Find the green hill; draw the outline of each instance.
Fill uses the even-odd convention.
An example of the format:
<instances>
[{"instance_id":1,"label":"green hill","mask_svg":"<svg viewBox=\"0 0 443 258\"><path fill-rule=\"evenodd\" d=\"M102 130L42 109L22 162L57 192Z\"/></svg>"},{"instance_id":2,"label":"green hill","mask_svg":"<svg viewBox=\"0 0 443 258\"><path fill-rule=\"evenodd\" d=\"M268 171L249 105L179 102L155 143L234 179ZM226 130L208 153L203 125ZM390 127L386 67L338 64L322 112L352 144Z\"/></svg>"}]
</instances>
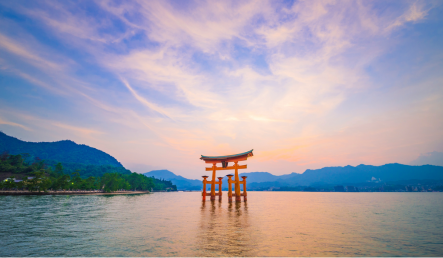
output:
<instances>
[{"instance_id":1,"label":"green hill","mask_svg":"<svg viewBox=\"0 0 443 258\"><path fill-rule=\"evenodd\" d=\"M126 169L112 156L100 150L84 145L79 145L72 141L68 140L53 142L26 142L0 132L0 189L18 189L27 188L22 184L16 184L12 181L2 182L4 179L11 178L18 180L27 180L28 177L34 177L38 174L40 178L37 180L43 189L83 189L81 190L101 189L112 191L117 189L136 190L144 190L173 191L177 188L171 181L149 177L140 174L134 173ZM59 162L63 166L57 165Z\"/></svg>"},{"instance_id":2,"label":"green hill","mask_svg":"<svg viewBox=\"0 0 443 258\"><path fill-rule=\"evenodd\" d=\"M91 176L102 176L106 173L116 172L120 174L130 174L131 172L123 167L121 163L117 161L114 157L100 150L86 145L78 144L72 141L68 140L53 142L29 142L23 141L0 132L0 153L6 152L12 155L22 154L26 163L32 163L42 159L46 165L54 168L59 161L63 165L65 173L71 173L77 170L83 178Z\"/></svg>"},{"instance_id":3,"label":"green hill","mask_svg":"<svg viewBox=\"0 0 443 258\"><path fill-rule=\"evenodd\" d=\"M63 163L76 163L88 165L123 167L114 157L102 151L86 145L78 144L69 140L65 140L54 142L28 142L9 136L2 132L0 132L0 152L6 151L10 154L16 155L17 154L26 153L30 154L31 158L39 158L47 161L54 160Z\"/></svg>"}]
</instances>

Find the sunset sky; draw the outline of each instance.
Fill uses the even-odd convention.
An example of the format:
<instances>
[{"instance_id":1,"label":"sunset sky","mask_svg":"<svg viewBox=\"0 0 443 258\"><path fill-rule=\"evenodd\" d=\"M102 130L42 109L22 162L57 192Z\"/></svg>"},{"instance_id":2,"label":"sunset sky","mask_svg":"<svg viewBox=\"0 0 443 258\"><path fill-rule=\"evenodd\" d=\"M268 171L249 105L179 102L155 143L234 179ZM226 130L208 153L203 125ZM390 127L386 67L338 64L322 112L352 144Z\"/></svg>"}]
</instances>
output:
<instances>
[{"instance_id":1,"label":"sunset sky","mask_svg":"<svg viewBox=\"0 0 443 258\"><path fill-rule=\"evenodd\" d=\"M409 164L432 163L421 160L443 160L443 1L136 1L26 1L0 1L0 131L26 141L55 141L69 139L107 152L129 169L141 173L156 169L166 169L189 178L197 178L206 173L200 155L222 155L239 153L254 149L254 157L248 160L248 172L265 171L278 175L331 166L397 163Z\"/></svg>"}]
</instances>

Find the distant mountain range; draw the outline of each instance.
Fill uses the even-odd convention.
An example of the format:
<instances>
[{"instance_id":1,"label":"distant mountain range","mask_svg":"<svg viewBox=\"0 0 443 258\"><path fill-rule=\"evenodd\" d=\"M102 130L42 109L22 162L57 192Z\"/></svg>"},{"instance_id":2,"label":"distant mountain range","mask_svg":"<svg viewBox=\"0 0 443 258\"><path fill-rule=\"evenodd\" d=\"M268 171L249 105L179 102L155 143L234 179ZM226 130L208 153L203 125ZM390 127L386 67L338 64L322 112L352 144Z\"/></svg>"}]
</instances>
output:
<instances>
[{"instance_id":1,"label":"distant mountain range","mask_svg":"<svg viewBox=\"0 0 443 258\"><path fill-rule=\"evenodd\" d=\"M241 173L240 176L247 176L248 189L264 189L276 187L312 186L323 185L349 185L361 183L414 180L443 180L443 167L430 165L416 166L403 165L394 163L380 166L365 165L338 167L329 167L313 170L306 170L303 174L294 173L278 176L273 175L267 172L259 172ZM116 172L124 174L131 173L126 169L112 156L102 151L86 145L80 145L68 140L53 142L25 142L0 132L0 153L6 151L12 154L29 153L28 161L37 158L45 160L46 165L55 166L59 161L63 164L66 173L70 173L78 170L82 177L93 176L100 176L108 172ZM177 175L167 170L155 170L144 174L148 176L171 181L180 190L202 190L202 180L188 179ZM227 190L227 176L223 180L223 188Z\"/></svg>"},{"instance_id":2,"label":"distant mountain range","mask_svg":"<svg viewBox=\"0 0 443 258\"><path fill-rule=\"evenodd\" d=\"M361 183L381 182L415 180L443 180L443 167L430 165L414 166L404 165L395 163L378 166L365 165L338 167L326 167L321 169L313 170L308 169L303 174L293 173L279 176L273 175L267 172L258 172L242 173L238 176L247 176L247 185L248 189L264 189L272 187L316 186L321 185L349 185ZM157 170L146 173L144 175L170 180L176 185L179 190L202 190L202 180L187 179L181 176L178 176L167 170ZM223 180L223 188L227 189L227 176Z\"/></svg>"},{"instance_id":3,"label":"distant mountain range","mask_svg":"<svg viewBox=\"0 0 443 258\"><path fill-rule=\"evenodd\" d=\"M156 170L148 172L143 174L149 177L154 177L158 179L162 179L171 181L174 185L176 185L178 190L201 190L202 188L202 182L201 180L189 179L174 174L174 173L167 170Z\"/></svg>"}]
</instances>

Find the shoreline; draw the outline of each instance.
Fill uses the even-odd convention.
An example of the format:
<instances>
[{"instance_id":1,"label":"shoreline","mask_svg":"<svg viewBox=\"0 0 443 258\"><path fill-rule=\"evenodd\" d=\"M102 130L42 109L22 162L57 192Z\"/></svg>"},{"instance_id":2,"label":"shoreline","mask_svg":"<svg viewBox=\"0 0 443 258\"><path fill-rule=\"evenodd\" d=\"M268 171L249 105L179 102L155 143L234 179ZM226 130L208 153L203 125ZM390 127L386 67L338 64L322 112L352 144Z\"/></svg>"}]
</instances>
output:
<instances>
[{"instance_id":1,"label":"shoreline","mask_svg":"<svg viewBox=\"0 0 443 258\"><path fill-rule=\"evenodd\" d=\"M41 192L19 191L0 191L0 195L125 195L144 194L148 194L151 192L147 191L119 191L107 193L106 192L90 191L55 191Z\"/></svg>"}]
</instances>

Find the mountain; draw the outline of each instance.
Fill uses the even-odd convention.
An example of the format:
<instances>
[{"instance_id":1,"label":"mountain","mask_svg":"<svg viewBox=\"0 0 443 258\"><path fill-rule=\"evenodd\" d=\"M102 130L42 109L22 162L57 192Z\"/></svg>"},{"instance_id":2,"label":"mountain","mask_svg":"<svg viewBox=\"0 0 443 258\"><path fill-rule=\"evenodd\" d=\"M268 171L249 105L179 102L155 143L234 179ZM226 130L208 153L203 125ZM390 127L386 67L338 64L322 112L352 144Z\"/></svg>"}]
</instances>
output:
<instances>
[{"instance_id":1,"label":"mountain","mask_svg":"<svg viewBox=\"0 0 443 258\"><path fill-rule=\"evenodd\" d=\"M36 159L44 160L47 165L54 167L57 163L61 162L67 174L78 170L82 177L95 176L101 176L105 173L110 172L117 172L123 174L127 174L131 173L130 171L125 169L120 162L110 155L100 150L86 145L78 144L69 140L65 140L53 142L29 142L23 141L0 132L0 153L7 152L14 155L28 153L23 156L27 162L32 162Z\"/></svg>"},{"instance_id":2,"label":"mountain","mask_svg":"<svg viewBox=\"0 0 443 258\"><path fill-rule=\"evenodd\" d=\"M44 160L55 160L64 163L78 163L88 165L108 165L116 167L123 167L121 163L117 161L114 157L102 151L86 145L78 144L69 140L65 140L54 142L29 142L23 141L0 132L0 152L8 151L11 154L17 155L15 154L28 153L33 157L37 157Z\"/></svg>"},{"instance_id":3,"label":"mountain","mask_svg":"<svg viewBox=\"0 0 443 258\"><path fill-rule=\"evenodd\" d=\"M256 183L268 182L277 181L280 179L280 176L276 176L267 172L251 172L247 173L240 173L239 176L241 181L241 176L247 176L247 183L250 181ZM226 182L227 184L227 180L226 178Z\"/></svg>"},{"instance_id":4,"label":"mountain","mask_svg":"<svg viewBox=\"0 0 443 258\"><path fill-rule=\"evenodd\" d=\"M313 170L308 169L303 174L293 173L279 176L273 175L267 172L258 172L240 173L239 176L247 176L247 185L248 189L267 189L271 187L288 187L305 186L328 185L348 185L366 183L394 181L429 180L443 180L443 167L430 165L416 166L403 165L395 163L379 166L365 165L338 167L329 167ZM170 180L177 185L178 190L202 190L202 180L193 180L178 176L171 172L166 170L158 170L145 173L145 175ZM223 178L222 188L227 190L227 177Z\"/></svg>"},{"instance_id":5,"label":"mountain","mask_svg":"<svg viewBox=\"0 0 443 258\"><path fill-rule=\"evenodd\" d=\"M201 190L202 188L202 181L200 180L187 179L181 176L176 175L172 172L167 170L154 170L143 174L146 176L151 177L153 177L159 179L169 180L170 181L175 185L177 186L177 190Z\"/></svg>"},{"instance_id":6,"label":"mountain","mask_svg":"<svg viewBox=\"0 0 443 258\"><path fill-rule=\"evenodd\" d=\"M241 176L248 176L247 181L249 187L256 188L283 187L322 185L350 185L358 183L377 182L416 180L443 180L443 167L430 165L414 166L404 165L395 163L379 166L365 165L338 167L329 167L313 170L308 169L303 174L293 173L276 177L277 180L263 182L262 178L257 176L257 172L239 174Z\"/></svg>"},{"instance_id":7,"label":"mountain","mask_svg":"<svg viewBox=\"0 0 443 258\"><path fill-rule=\"evenodd\" d=\"M314 170L307 170L301 175L296 175L286 178L286 182L293 184L305 185L309 185L317 183L340 184L366 182L375 180L380 181L418 180L430 179L435 180L443 180L443 167L430 165L416 166L412 166L395 163L379 166L365 165L338 167L330 167Z\"/></svg>"}]
</instances>

